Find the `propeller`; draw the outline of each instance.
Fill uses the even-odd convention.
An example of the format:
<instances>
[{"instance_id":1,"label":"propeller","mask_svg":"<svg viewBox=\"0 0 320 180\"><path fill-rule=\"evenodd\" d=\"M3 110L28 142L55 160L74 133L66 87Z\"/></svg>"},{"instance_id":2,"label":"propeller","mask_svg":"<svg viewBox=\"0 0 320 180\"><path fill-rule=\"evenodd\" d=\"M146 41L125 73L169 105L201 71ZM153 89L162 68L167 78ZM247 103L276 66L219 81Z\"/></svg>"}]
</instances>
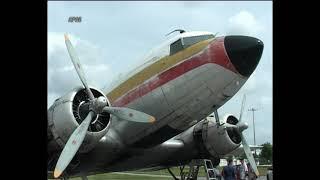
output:
<instances>
[{"instance_id":1,"label":"propeller","mask_svg":"<svg viewBox=\"0 0 320 180\"><path fill-rule=\"evenodd\" d=\"M245 122L241 122L242 115L243 111L245 105L246 95L244 94L243 98L240 112L239 121L236 125L238 129L240 134L243 147L245 153L248 160L251 165L252 168L257 176L259 176L259 172L250 148L243 134L242 135L242 131L248 128L248 124Z\"/></svg>"},{"instance_id":2,"label":"propeller","mask_svg":"<svg viewBox=\"0 0 320 180\"><path fill-rule=\"evenodd\" d=\"M240 113L239 118L239 122L240 122L242 117L243 111L245 104L246 99L246 95L244 93L243 97L243 100L242 101Z\"/></svg>"},{"instance_id":3,"label":"propeller","mask_svg":"<svg viewBox=\"0 0 320 180\"><path fill-rule=\"evenodd\" d=\"M54 171L54 177L56 178L60 176L63 171L68 165L74 156L81 145L83 141L87 130L90 124L90 122L94 114L91 110L85 119L75 131L74 131L69 139L66 144L65 147L62 152L59 159L58 160L56 167Z\"/></svg>"},{"instance_id":4,"label":"propeller","mask_svg":"<svg viewBox=\"0 0 320 180\"><path fill-rule=\"evenodd\" d=\"M79 77L85 88L90 99L91 100L95 99L94 98L93 94L90 89L88 85L85 77L84 72L81 65L78 57L67 35L66 34L64 35L65 39L65 43L71 60L74 66Z\"/></svg>"},{"instance_id":5,"label":"propeller","mask_svg":"<svg viewBox=\"0 0 320 180\"><path fill-rule=\"evenodd\" d=\"M259 172L257 166L255 162L255 160L253 156L250 148L248 144L247 143L247 142L242 133L241 132L241 136L243 148L247 158L250 164L256 175L257 176L259 176Z\"/></svg>"},{"instance_id":6,"label":"propeller","mask_svg":"<svg viewBox=\"0 0 320 180\"><path fill-rule=\"evenodd\" d=\"M224 124L224 128L225 127L228 129L235 129L240 133L246 129L248 128L248 123L244 122L239 122L235 125L227 123Z\"/></svg>"},{"instance_id":7,"label":"propeller","mask_svg":"<svg viewBox=\"0 0 320 180\"><path fill-rule=\"evenodd\" d=\"M103 96L95 98L87 83L84 72L81 65L78 57L66 33L64 36L67 49L73 64L80 79L85 88L87 93L89 97L89 112L85 119L81 123L70 136L59 158L54 171L54 176L55 178L59 177L68 165L75 155L80 147L85 137L88 128L91 122L96 115L106 112L112 114L120 119L129 121L145 123L151 123L155 122L155 118L152 116L145 113L128 108L120 107L112 107L108 106L107 99Z\"/></svg>"},{"instance_id":8,"label":"propeller","mask_svg":"<svg viewBox=\"0 0 320 180\"><path fill-rule=\"evenodd\" d=\"M142 112L137 111L132 109L121 107L123 108L115 107L104 107L103 111L107 112L111 114L116 114L117 117L124 120L138 122L148 122L152 123L156 120L155 119L154 117L149 115ZM147 118L149 119L146 119Z\"/></svg>"},{"instance_id":9,"label":"propeller","mask_svg":"<svg viewBox=\"0 0 320 180\"><path fill-rule=\"evenodd\" d=\"M251 151L249 145L248 145L246 140L243 134L242 133L244 130L248 128L248 123L244 122L241 121L244 108L246 99L246 95L244 94L242 102L241 107L239 118L239 119L238 123L234 125L235 124L226 123L222 125L227 129L237 130L235 131L240 134L241 139L244 151L248 160L257 176L259 175L258 169Z\"/></svg>"}]
</instances>

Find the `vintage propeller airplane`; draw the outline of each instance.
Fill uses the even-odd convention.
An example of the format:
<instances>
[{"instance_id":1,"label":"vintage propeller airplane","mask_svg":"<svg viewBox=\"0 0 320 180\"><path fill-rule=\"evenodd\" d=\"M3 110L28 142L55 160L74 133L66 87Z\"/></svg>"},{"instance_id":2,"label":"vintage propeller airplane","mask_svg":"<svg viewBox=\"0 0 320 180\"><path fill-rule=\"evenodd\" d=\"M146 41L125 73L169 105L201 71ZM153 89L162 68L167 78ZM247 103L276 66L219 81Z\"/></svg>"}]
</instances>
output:
<instances>
[{"instance_id":1,"label":"vintage propeller airplane","mask_svg":"<svg viewBox=\"0 0 320 180\"><path fill-rule=\"evenodd\" d=\"M88 85L79 59L67 35L65 35L65 41L68 52L78 75L84 87L78 87L55 101L48 111L48 177L63 178L80 176L84 178L88 175L108 172L123 171L152 168L159 169L188 164L191 160L203 158L210 159L217 165L223 156L239 148L241 144L254 170L258 174L257 168L249 147L241 131L248 129L248 124L241 120L242 109L239 119L230 114L225 115L220 121L217 110L232 97L243 85L255 69L261 57L263 49L263 42L257 38L245 36L229 36L217 37L209 32L187 32L179 29L179 34L167 40L149 54L143 63L128 73L125 78L116 82L104 92ZM215 121L205 119L214 111Z\"/></svg>"}]
</instances>

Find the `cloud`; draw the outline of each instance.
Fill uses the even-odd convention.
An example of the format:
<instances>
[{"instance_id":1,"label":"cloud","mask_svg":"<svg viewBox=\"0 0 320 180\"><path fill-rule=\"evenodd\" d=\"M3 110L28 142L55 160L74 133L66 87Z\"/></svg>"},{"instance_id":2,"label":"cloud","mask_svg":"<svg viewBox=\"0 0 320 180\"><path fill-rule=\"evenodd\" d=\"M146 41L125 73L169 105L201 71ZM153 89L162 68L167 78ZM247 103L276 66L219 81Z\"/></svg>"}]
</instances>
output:
<instances>
[{"instance_id":1,"label":"cloud","mask_svg":"<svg viewBox=\"0 0 320 180\"><path fill-rule=\"evenodd\" d=\"M51 105L54 100L68 92L74 88L82 85L78 77L71 61L67 50L64 41L64 37L63 33L49 32L48 35L48 105ZM76 36L71 34L69 37L78 55L84 70L89 85L101 89L113 76L108 64L106 64L103 52L103 49L102 49L90 42L82 39Z\"/></svg>"},{"instance_id":2,"label":"cloud","mask_svg":"<svg viewBox=\"0 0 320 180\"><path fill-rule=\"evenodd\" d=\"M228 21L227 34L247 35L256 35L261 31L264 29L262 25L256 19L254 15L247 11L242 11L237 14L229 18Z\"/></svg>"}]
</instances>

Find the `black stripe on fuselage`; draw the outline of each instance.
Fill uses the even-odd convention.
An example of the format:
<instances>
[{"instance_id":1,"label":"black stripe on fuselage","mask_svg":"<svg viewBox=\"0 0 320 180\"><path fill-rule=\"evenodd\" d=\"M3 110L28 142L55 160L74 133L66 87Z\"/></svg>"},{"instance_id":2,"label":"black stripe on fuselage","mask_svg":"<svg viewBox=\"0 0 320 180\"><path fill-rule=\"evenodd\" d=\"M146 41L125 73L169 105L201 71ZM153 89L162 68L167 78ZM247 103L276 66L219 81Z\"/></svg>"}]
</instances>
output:
<instances>
[{"instance_id":1,"label":"black stripe on fuselage","mask_svg":"<svg viewBox=\"0 0 320 180\"><path fill-rule=\"evenodd\" d=\"M165 126L150 134L140 140L139 140L132 145L132 147L139 148L148 148L162 143L175 136L179 134L183 131L172 128L169 125L165 125Z\"/></svg>"}]
</instances>

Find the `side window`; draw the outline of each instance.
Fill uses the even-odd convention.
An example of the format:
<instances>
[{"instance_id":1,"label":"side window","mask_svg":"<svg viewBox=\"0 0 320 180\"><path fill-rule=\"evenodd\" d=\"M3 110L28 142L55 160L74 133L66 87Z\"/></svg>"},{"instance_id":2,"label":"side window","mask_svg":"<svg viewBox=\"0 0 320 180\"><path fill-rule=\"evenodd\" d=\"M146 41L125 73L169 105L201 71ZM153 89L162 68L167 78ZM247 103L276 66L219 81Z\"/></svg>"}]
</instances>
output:
<instances>
[{"instance_id":1,"label":"side window","mask_svg":"<svg viewBox=\"0 0 320 180\"><path fill-rule=\"evenodd\" d=\"M176 41L170 45L170 55L172 55L182 50L183 48L182 44L181 39L180 39Z\"/></svg>"}]
</instances>

